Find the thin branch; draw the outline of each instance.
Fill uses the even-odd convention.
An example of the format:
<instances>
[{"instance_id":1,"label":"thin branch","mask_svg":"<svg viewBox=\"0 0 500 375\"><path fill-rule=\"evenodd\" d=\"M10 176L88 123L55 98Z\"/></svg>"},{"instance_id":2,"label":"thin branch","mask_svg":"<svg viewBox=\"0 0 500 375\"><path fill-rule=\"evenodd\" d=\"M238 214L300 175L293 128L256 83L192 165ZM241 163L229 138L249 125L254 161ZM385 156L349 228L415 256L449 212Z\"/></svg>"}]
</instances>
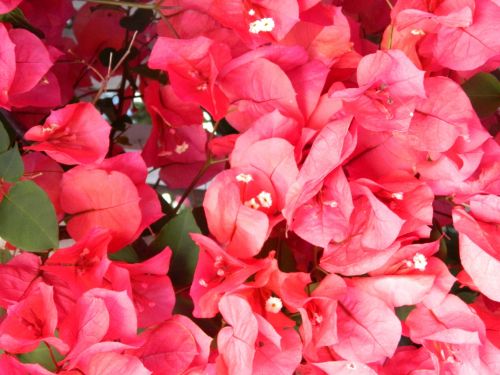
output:
<instances>
[{"instance_id":1,"label":"thin branch","mask_svg":"<svg viewBox=\"0 0 500 375\"><path fill-rule=\"evenodd\" d=\"M204 175L205 173L211 165L211 161L212 160L208 159L207 160L200 169L197 174L193 179L190 184L184 192L173 211L173 215L177 214L182 204L187 198L194 188L198 183Z\"/></svg>"},{"instance_id":2,"label":"thin branch","mask_svg":"<svg viewBox=\"0 0 500 375\"><path fill-rule=\"evenodd\" d=\"M385 0L385 1L391 10L393 9L393 6L391 2L389 1L391 0Z\"/></svg>"},{"instance_id":3,"label":"thin branch","mask_svg":"<svg viewBox=\"0 0 500 375\"><path fill-rule=\"evenodd\" d=\"M168 19L165 15L164 16L160 10L158 13L163 22L166 24L169 29L177 39L180 39L180 36L175 29Z\"/></svg>"},{"instance_id":4,"label":"thin branch","mask_svg":"<svg viewBox=\"0 0 500 375\"><path fill-rule=\"evenodd\" d=\"M56 359L51 347L47 342L43 341L43 342L46 346L48 348L51 359L54 365L56 370L59 370L60 367L59 367Z\"/></svg>"},{"instance_id":5,"label":"thin branch","mask_svg":"<svg viewBox=\"0 0 500 375\"><path fill-rule=\"evenodd\" d=\"M101 84L101 86L95 97L92 104L96 104L102 94L107 91L107 87L110 79L118 69L124 62L129 55L133 46L136 36L137 38L138 32L136 31L133 35L127 49L123 55L114 68L110 70L108 68L108 72L106 76ZM111 63L111 56L110 58L110 65Z\"/></svg>"},{"instance_id":6,"label":"thin branch","mask_svg":"<svg viewBox=\"0 0 500 375\"><path fill-rule=\"evenodd\" d=\"M124 6L136 8L156 10L165 9L179 9L179 6L162 6L155 2L153 3L140 3L131 1L111 0L80 0L82 1L99 4L117 6Z\"/></svg>"}]
</instances>

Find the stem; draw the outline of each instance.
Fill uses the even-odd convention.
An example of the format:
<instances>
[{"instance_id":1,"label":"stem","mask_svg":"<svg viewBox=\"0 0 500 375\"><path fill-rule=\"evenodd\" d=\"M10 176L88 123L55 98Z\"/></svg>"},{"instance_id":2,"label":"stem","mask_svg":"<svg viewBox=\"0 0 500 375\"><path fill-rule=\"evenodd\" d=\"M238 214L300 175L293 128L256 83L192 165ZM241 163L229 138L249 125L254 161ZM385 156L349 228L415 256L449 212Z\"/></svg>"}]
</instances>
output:
<instances>
[{"instance_id":1,"label":"stem","mask_svg":"<svg viewBox=\"0 0 500 375\"><path fill-rule=\"evenodd\" d=\"M49 344L47 344L44 340L43 342L46 346L48 348L51 359L54 365L56 370L59 370L59 367L56 359L52 350L52 349Z\"/></svg>"},{"instance_id":2,"label":"stem","mask_svg":"<svg viewBox=\"0 0 500 375\"><path fill-rule=\"evenodd\" d=\"M180 37L179 35L173 26L165 15L163 15L161 11L157 13L159 14L159 15L162 20L167 26L173 34L176 37L174 38L180 39Z\"/></svg>"},{"instance_id":3,"label":"stem","mask_svg":"<svg viewBox=\"0 0 500 375\"><path fill-rule=\"evenodd\" d=\"M211 161L212 160L208 159L207 160L200 169L196 176L194 178L181 197L179 201L173 211L174 216L178 212L182 204L187 198L197 184L211 165Z\"/></svg>"},{"instance_id":4,"label":"stem","mask_svg":"<svg viewBox=\"0 0 500 375\"><path fill-rule=\"evenodd\" d=\"M385 0L385 1L391 10L393 9L393 6L391 2L389 1L391 0Z\"/></svg>"},{"instance_id":5,"label":"stem","mask_svg":"<svg viewBox=\"0 0 500 375\"><path fill-rule=\"evenodd\" d=\"M217 129L220 124L220 121L217 121L214 126L213 132L208 135L205 145L206 158L207 158L205 162L199 171L181 197L178 203L173 211L174 216L178 212L182 204L186 199L199 181L204 175L208 168L219 161L213 160L209 149L209 144L215 135Z\"/></svg>"},{"instance_id":6,"label":"stem","mask_svg":"<svg viewBox=\"0 0 500 375\"><path fill-rule=\"evenodd\" d=\"M101 85L101 86L94 99L93 104L95 105L102 94L106 92L109 81L112 76L117 70L126 60L132 49L135 39L138 34L137 30L133 35L127 49L121 58L113 69L110 68L112 61L112 57L110 57L110 63L108 68L108 72L104 80Z\"/></svg>"}]
</instances>

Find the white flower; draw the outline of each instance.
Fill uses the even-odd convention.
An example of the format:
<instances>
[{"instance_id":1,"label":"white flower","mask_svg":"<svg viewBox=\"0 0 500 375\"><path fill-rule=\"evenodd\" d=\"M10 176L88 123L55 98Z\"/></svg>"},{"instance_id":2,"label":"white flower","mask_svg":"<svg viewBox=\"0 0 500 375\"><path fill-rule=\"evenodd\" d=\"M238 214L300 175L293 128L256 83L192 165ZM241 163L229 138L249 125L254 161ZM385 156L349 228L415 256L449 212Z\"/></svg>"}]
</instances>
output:
<instances>
[{"instance_id":1,"label":"white flower","mask_svg":"<svg viewBox=\"0 0 500 375\"><path fill-rule=\"evenodd\" d=\"M253 177L249 174L242 173L236 176L236 180L240 182L248 183L253 180Z\"/></svg>"},{"instance_id":2,"label":"white flower","mask_svg":"<svg viewBox=\"0 0 500 375\"><path fill-rule=\"evenodd\" d=\"M257 197L260 203L263 207L268 208L272 206L273 200L272 202L272 197L270 193L265 191L263 191L259 193Z\"/></svg>"},{"instance_id":3,"label":"white flower","mask_svg":"<svg viewBox=\"0 0 500 375\"><path fill-rule=\"evenodd\" d=\"M176 146L175 151L177 154L181 154L185 152L189 147L189 146L190 145L185 142L184 142L181 144Z\"/></svg>"},{"instance_id":4,"label":"white flower","mask_svg":"<svg viewBox=\"0 0 500 375\"><path fill-rule=\"evenodd\" d=\"M266 311L273 313L277 313L280 312L283 306L281 299L277 297L272 297L272 296L267 299L265 306Z\"/></svg>"},{"instance_id":5,"label":"white flower","mask_svg":"<svg viewBox=\"0 0 500 375\"><path fill-rule=\"evenodd\" d=\"M271 32L275 27L275 23L273 19L271 18L263 18L252 22L249 25L249 32L256 34L260 33L261 32Z\"/></svg>"},{"instance_id":6,"label":"white flower","mask_svg":"<svg viewBox=\"0 0 500 375\"><path fill-rule=\"evenodd\" d=\"M416 253L413 258L414 268L420 270L420 271L424 271L427 265L427 261L426 256L420 253Z\"/></svg>"}]
</instances>

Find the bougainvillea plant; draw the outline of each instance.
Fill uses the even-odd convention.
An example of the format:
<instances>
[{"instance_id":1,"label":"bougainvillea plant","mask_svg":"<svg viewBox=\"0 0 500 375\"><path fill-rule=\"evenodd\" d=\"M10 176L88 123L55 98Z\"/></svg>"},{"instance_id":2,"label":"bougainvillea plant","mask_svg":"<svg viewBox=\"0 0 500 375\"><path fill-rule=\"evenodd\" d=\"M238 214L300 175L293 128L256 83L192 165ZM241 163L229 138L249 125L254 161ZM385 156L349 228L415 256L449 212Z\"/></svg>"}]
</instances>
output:
<instances>
[{"instance_id":1,"label":"bougainvillea plant","mask_svg":"<svg viewBox=\"0 0 500 375\"><path fill-rule=\"evenodd\" d=\"M30 375L323 374L500 374L500 32L500 2L494 0L0 0L0 374Z\"/></svg>"}]
</instances>

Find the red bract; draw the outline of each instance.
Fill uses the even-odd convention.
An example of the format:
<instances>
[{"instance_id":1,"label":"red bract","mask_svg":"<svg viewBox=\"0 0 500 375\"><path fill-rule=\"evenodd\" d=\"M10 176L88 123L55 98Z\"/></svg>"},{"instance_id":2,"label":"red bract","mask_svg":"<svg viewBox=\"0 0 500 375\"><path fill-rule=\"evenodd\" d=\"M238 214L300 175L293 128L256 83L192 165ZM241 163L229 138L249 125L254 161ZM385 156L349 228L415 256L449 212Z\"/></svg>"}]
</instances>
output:
<instances>
[{"instance_id":1,"label":"red bract","mask_svg":"<svg viewBox=\"0 0 500 375\"><path fill-rule=\"evenodd\" d=\"M441 375L500 374L500 151L498 129L500 38L497 34L500 0L140 0L134 1L0 0L0 352L0 373L47 375L165 375L324 374Z\"/></svg>"},{"instance_id":2,"label":"red bract","mask_svg":"<svg viewBox=\"0 0 500 375\"><path fill-rule=\"evenodd\" d=\"M9 263L0 265L0 283L4 286L0 291L0 306L7 308L11 305L22 300L26 293L39 274L41 262L39 258L33 254L28 253L24 253L14 257Z\"/></svg>"},{"instance_id":3,"label":"red bract","mask_svg":"<svg viewBox=\"0 0 500 375\"><path fill-rule=\"evenodd\" d=\"M205 37L200 37L189 40L183 40L161 37L155 44L148 63L151 68L164 70L168 71L172 86L178 96L182 99L198 103L208 111L217 120L223 117L226 113L228 102L216 81L219 71L231 58L229 48L224 44L215 42Z\"/></svg>"},{"instance_id":4,"label":"red bract","mask_svg":"<svg viewBox=\"0 0 500 375\"><path fill-rule=\"evenodd\" d=\"M217 339L219 354L217 361L217 372L223 374L249 374L262 371L276 371L284 373L289 373L295 369L300 361L301 344L293 331L282 330L282 336L264 319L259 315L253 313L247 301L236 295L225 295L219 303L219 309L223 317L229 326L222 328L219 333ZM271 354L274 360L269 359Z\"/></svg>"},{"instance_id":5,"label":"red bract","mask_svg":"<svg viewBox=\"0 0 500 375\"><path fill-rule=\"evenodd\" d=\"M16 375L23 375L27 374L34 375L52 375L53 373L47 370L41 366L37 364L25 364L20 362L17 358L11 355L3 354L0 357L0 370L2 373Z\"/></svg>"},{"instance_id":6,"label":"red bract","mask_svg":"<svg viewBox=\"0 0 500 375\"><path fill-rule=\"evenodd\" d=\"M401 334L401 324L391 308L386 305L382 300L365 293L356 288L348 288L345 294L339 301L337 309L337 326L338 342L332 345L333 350L345 359L368 363L383 360L393 355L397 347Z\"/></svg>"},{"instance_id":7,"label":"red bract","mask_svg":"<svg viewBox=\"0 0 500 375\"><path fill-rule=\"evenodd\" d=\"M86 374L91 375L110 375L114 374L131 375L149 375L153 373L145 368L141 361L137 357L109 352L111 353L99 353L93 356L89 364Z\"/></svg>"},{"instance_id":8,"label":"red bract","mask_svg":"<svg viewBox=\"0 0 500 375\"><path fill-rule=\"evenodd\" d=\"M210 230L221 244L225 245L228 253L239 258L246 258L256 255L259 251L274 225L281 220L280 210L284 207L286 194L297 173L297 169L292 145L280 138L269 138L255 143L238 153L232 154L238 157L231 158L232 169L220 173L214 180L207 191L203 205ZM265 150L270 150L265 157L255 159L254 155L264 154ZM220 210L221 205L225 210Z\"/></svg>"},{"instance_id":9,"label":"red bract","mask_svg":"<svg viewBox=\"0 0 500 375\"><path fill-rule=\"evenodd\" d=\"M44 151L53 159L64 164L85 164L98 163L102 162L108 151L109 147L109 136L111 129L110 125L104 120L94 106L88 103L69 104L61 110L53 111L42 126L35 126L28 131L25 136L26 140L40 142L32 146L26 148L38 151Z\"/></svg>"},{"instance_id":10,"label":"red bract","mask_svg":"<svg viewBox=\"0 0 500 375\"><path fill-rule=\"evenodd\" d=\"M8 13L12 10L16 8L23 0L5 0L0 3L0 14L3 14Z\"/></svg>"},{"instance_id":11,"label":"red bract","mask_svg":"<svg viewBox=\"0 0 500 375\"><path fill-rule=\"evenodd\" d=\"M101 287L103 282L104 277L111 263L107 257L108 247L111 237L108 231L101 228L96 228L91 231L74 245L70 247L58 250L46 261L42 267L44 279L55 287L56 294L55 298L58 305L59 311L63 312L65 317L70 312L73 303L86 291L93 288ZM69 297L70 301L64 300Z\"/></svg>"},{"instance_id":12,"label":"red bract","mask_svg":"<svg viewBox=\"0 0 500 375\"><path fill-rule=\"evenodd\" d=\"M286 73L299 66L307 60L306 52L302 48L296 47L277 47L272 48L264 47L247 53L226 64L219 77L220 86L231 104L226 117L235 128L241 131L246 130L250 124L262 115L277 109L285 115L298 120L302 118L297 102L296 93L289 78Z\"/></svg>"},{"instance_id":13,"label":"red bract","mask_svg":"<svg viewBox=\"0 0 500 375\"><path fill-rule=\"evenodd\" d=\"M116 251L135 239L145 228L161 216L159 202L154 190L144 183L147 173L146 167L141 157L135 153L128 153L106 160L99 165L79 166L65 173L61 185L61 206L64 212L72 215L67 225L72 238L79 239L94 228L99 227L109 229L113 238L109 246L109 251ZM123 221L126 217L127 225L123 225Z\"/></svg>"},{"instance_id":14,"label":"red bract","mask_svg":"<svg viewBox=\"0 0 500 375\"><path fill-rule=\"evenodd\" d=\"M58 219L62 219L64 214L61 209L59 200L60 194L60 186L64 170L57 162L43 154L38 152L33 152L23 156L23 160L25 171L25 176L36 183L46 192L54 206Z\"/></svg>"},{"instance_id":15,"label":"red bract","mask_svg":"<svg viewBox=\"0 0 500 375\"><path fill-rule=\"evenodd\" d=\"M485 209L480 214L480 218L485 216L488 221L476 220L462 209L458 208L453 211L453 220L455 228L459 231L459 239L460 257L464 268L478 289L488 297L496 301L500 301L500 284L499 280L500 274L500 255L497 246L500 237L500 233L498 228L498 203L496 207L492 205L489 212ZM494 197L491 201L498 201L498 197ZM490 214L496 211L495 215ZM487 217L489 213L491 218Z\"/></svg>"},{"instance_id":16,"label":"red bract","mask_svg":"<svg viewBox=\"0 0 500 375\"><path fill-rule=\"evenodd\" d=\"M142 336L145 341L141 348L133 353L139 357L147 368L155 375L159 375L166 372L170 374L193 373L199 373L203 371L207 364L210 351L211 338L204 333L199 327L186 317L180 315L177 314L154 329L144 332Z\"/></svg>"},{"instance_id":17,"label":"red bract","mask_svg":"<svg viewBox=\"0 0 500 375\"><path fill-rule=\"evenodd\" d=\"M252 275L261 269L265 268L267 264L267 260L252 260L245 262L234 257L227 253L212 240L204 236L195 234L191 234L192 238L200 248L199 258L190 291L195 307L193 313L194 317L213 317L218 313L217 304L224 293L234 291L245 281Z\"/></svg>"},{"instance_id":18,"label":"red bract","mask_svg":"<svg viewBox=\"0 0 500 375\"><path fill-rule=\"evenodd\" d=\"M395 130L402 131L407 130L413 115L417 98L427 98L424 86L424 71L420 70L399 50L390 50L384 52L380 51L363 57L359 63L357 70L357 81L359 88L349 88L342 90L336 90L332 92L333 96L344 100L344 107L353 114L363 127L377 131L386 131Z\"/></svg>"},{"instance_id":19,"label":"red bract","mask_svg":"<svg viewBox=\"0 0 500 375\"><path fill-rule=\"evenodd\" d=\"M52 59L44 43L33 34L23 29L12 29L8 31L3 24L0 24L0 39L2 42L2 50L1 54L2 58L2 73L0 76L0 106L9 110L12 104L15 104L16 98L21 95L26 93L32 89L42 80L53 64Z\"/></svg>"},{"instance_id":20,"label":"red bract","mask_svg":"<svg viewBox=\"0 0 500 375\"><path fill-rule=\"evenodd\" d=\"M166 274L169 269L171 254L171 250L167 247L159 254L141 263L132 264L122 263L114 263L115 266L126 269L129 273L133 300L136 307L139 327L148 327L162 322L170 317L175 303L175 297L173 288L170 279Z\"/></svg>"},{"instance_id":21,"label":"red bract","mask_svg":"<svg viewBox=\"0 0 500 375\"><path fill-rule=\"evenodd\" d=\"M237 33L244 42L251 46L256 46L271 41L281 40L298 20L298 3L292 0L286 0L278 2L258 1L247 1L243 2L239 0L220 1L214 0L201 1L193 2L194 6L199 9L206 12L213 17L223 25L232 29Z\"/></svg>"},{"instance_id":22,"label":"red bract","mask_svg":"<svg viewBox=\"0 0 500 375\"><path fill-rule=\"evenodd\" d=\"M477 126L479 121L467 97L456 83L444 77L433 77L425 80L425 86L429 98L421 100L417 103L411 123L408 132L408 139L411 146L416 149L431 152L443 152L448 150L454 144L458 137L462 137L466 141L470 141L469 129ZM453 96L454 100L447 100L447 98Z\"/></svg>"},{"instance_id":23,"label":"red bract","mask_svg":"<svg viewBox=\"0 0 500 375\"><path fill-rule=\"evenodd\" d=\"M39 282L34 286L20 302L11 306L7 309L7 315L0 325L0 348L11 353L23 353L32 351L43 341L55 347L62 353L66 353L68 349L66 344L54 335L58 320L56 307L53 298L53 288L43 282Z\"/></svg>"},{"instance_id":24,"label":"red bract","mask_svg":"<svg viewBox=\"0 0 500 375\"><path fill-rule=\"evenodd\" d=\"M125 291L117 292L104 289L96 288L88 291L81 296L74 307L73 314L67 316L65 320L60 324L60 334L62 339L70 346L71 350L66 359L70 361L79 368L81 365L80 361L90 360L89 352L84 351L95 344L106 341L118 341L125 342L135 338L137 331L137 319L134 307L132 302Z\"/></svg>"}]
</instances>

